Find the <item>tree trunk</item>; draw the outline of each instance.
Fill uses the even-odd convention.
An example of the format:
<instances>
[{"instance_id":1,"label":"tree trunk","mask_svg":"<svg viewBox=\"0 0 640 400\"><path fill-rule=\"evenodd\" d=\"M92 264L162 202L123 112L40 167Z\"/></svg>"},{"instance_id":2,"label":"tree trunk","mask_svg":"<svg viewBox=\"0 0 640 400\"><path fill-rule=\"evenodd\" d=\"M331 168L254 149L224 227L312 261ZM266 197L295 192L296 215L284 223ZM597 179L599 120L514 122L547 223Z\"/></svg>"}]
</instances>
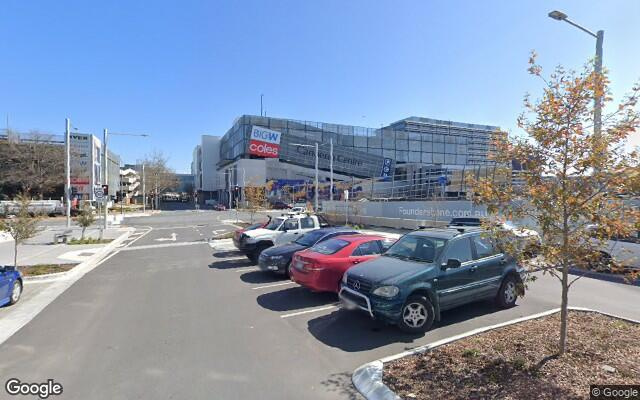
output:
<instances>
[{"instance_id":1,"label":"tree trunk","mask_svg":"<svg viewBox=\"0 0 640 400\"><path fill-rule=\"evenodd\" d=\"M18 241L16 238L14 241L14 267L17 271L18 266L17 263L18 245Z\"/></svg>"},{"instance_id":2,"label":"tree trunk","mask_svg":"<svg viewBox=\"0 0 640 400\"><path fill-rule=\"evenodd\" d=\"M84 240L86 227L83 226L82 228L81 235L81 240Z\"/></svg>"},{"instance_id":3,"label":"tree trunk","mask_svg":"<svg viewBox=\"0 0 640 400\"><path fill-rule=\"evenodd\" d=\"M561 323L560 330L559 353L560 357L565 353L566 349L566 343L568 327L568 323L567 319L568 315L568 289L569 291L568 282L568 265L565 264L562 269L562 283L561 306Z\"/></svg>"}]
</instances>

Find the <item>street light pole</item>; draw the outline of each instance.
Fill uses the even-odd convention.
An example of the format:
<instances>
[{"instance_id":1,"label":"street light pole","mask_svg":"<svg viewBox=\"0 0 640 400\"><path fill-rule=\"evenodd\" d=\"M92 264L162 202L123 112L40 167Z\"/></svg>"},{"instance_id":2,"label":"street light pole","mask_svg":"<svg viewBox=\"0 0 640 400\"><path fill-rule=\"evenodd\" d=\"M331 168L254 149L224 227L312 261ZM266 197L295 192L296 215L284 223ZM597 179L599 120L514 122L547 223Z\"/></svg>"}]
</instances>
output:
<instances>
[{"instance_id":1,"label":"street light pole","mask_svg":"<svg viewBox=\"0 0 640 400\"><path fill-rule=\"evenodd\" d=\"M330 200L333 201L333 189L334 185L333 176L333 140L334 139L330 138Z\"/></svg>"},{"instance_id":2,"label":"street light pole","mask_svg":"<svg viewBox=\"0 0 640 400\"><path fill-rule=\"evenodd\" d=\"M66 178L65 185L66 219L66 229L70 228L71 224L71 220L70 216L71 210L71 206L70 202L71 198L70 170L70 119L66 117L65 122L65 174Z\"/></svg>"},{"instance_id":3,"label":"street light pole","mask_svg":"<svg viewBox=\"0 0 640 400\"><path fill-rule=\"evenodd\" d=\"M319 184L319 180L318 159L318 151L319 145L316 141L315 146L315 208L314 212L318 212Z\"/></svg>"},{"instance_id":4,"label":"street light pole","mask_svg":"<svg viewBox=\"0 0 640 400\"><path fill-rule=\"evenodd\" d=\"M142 165L142 180L143 206L143 213L146 213L146 196L145 177L145 165L143 160Z\"/></svg>"},{"instance_id":5,"label":"street light pole","mask_svg":"<svg viewBox=\"0 0 640 400\"><path fill-rule=\"evenodd\" d=\"M103 152L104 156L103 160L104 164L103 184L108 186L108 160L107 149L108 131L105 127L103 133L104 148ZM107 227L108 207L108 188L107 193L103 193L104 199L104 220L103 227L106 231Z\"/></svg>"},{"instance_id":6,"label":"street light pole","mask_svg":"<svg viewBox=\"0 0 640 400\"><path fill-rule=\"evenodd\" d=\"M596 56L594 62L594 70L599 79L602 73L603 45L604 31L600 30L595 33L568 19L568 16L564 13L560 11L554 10L547 15L551 18L560 21L564 21L588 34L596 39ZM594 97L594 137L597 141L600 138L601 132L602 97L601 88L597 87L595 96Z\"/></svg>"}]
</instances>

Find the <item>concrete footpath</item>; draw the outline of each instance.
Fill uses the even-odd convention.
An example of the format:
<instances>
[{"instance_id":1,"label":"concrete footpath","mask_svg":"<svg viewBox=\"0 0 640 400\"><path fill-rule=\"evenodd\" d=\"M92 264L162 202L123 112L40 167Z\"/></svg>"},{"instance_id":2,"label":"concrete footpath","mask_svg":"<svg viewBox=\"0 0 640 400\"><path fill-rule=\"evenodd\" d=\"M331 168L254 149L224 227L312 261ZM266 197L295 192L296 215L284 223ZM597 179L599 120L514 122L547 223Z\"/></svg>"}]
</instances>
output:
<instances>
[{"instance_id":1,"label":"concrete footpath","mask_svg":"<svg viewBox=\"0 0 640 400\"><path fill-rule=\"evenodd\" d=\"M35 317L41 311L67 289L87 273L115 254L114 252L129 236L135 230L132 228L119 228L106 231L115 240L105 245L93 245L92 251L82 250L88 254L84 260L78 260L79 264L69 271L44 277L43 279L25 280L23 293L19 302L12 306L0 307L0 344L6 340ZM42 261L38 263L56 263L52 261L60 259L59 251L52 249L40 253L32 258ZM41 242L31 246L48 246L77 247L74 245L46 245ZM8 244L13 248L13 242ZM41 239L47 235L43 233ZM6 256L3 251L2 257Z\"/></svg>"},{"instance_id":2,"label":"concrete footpath","mask_svg":"<svg viewBox=\"0 0 640 400\"><path fill-rule=\"evenodd\" d=\"M72 264L84 262L108 245L106 244L69 245L61 243L54 245L54 236L68 230L63 226L41 226L42 230L33 238L26 241L18 246L18 266L24 266L42 264ZM116 239L126 232L127 228L110 228L104 231L96 227L89 227L85 233L85 238L91 238ZM7 241L0 242L0 264L13 265L14 259L14 243L12 239ZM71 228L71 237L77 239L81 237L81 228L76 226Z\"/></svg>"}]
</instances>

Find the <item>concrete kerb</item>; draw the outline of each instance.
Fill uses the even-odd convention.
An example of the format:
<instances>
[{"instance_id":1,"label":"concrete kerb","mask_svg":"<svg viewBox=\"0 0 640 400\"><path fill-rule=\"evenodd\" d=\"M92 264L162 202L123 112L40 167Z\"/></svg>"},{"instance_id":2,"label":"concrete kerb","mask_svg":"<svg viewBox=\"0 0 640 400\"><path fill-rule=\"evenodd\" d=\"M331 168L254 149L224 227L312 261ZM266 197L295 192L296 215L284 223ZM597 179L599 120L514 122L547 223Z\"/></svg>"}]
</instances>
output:
<instances>
[{"instance_id":1,"label":"concrete kerb","mask_svg":"<svg viewBox=\"0 0 640 400\"><path fill-rule=\"evenodd\" d=\"M480 328L447 338L403 352L376 360L365 364L357 368L352 375L352 382L358 391L368 400L397 400L401 398L382 382L384 364L405 357L424 353L440 346L482 333L507 326L530 320L542 318L560 312L560 308L555 308L547 311ZM581 307L570 307L567 308L572 311L587 312L593 312L614 318L619 319L636 324L640 324L640 321L589 308Z\"/></svg>"},{"instance_id":2,"label":"concrete kerb","mask_svg":"<svg viewBox=\"0 0 640 400\"><path fill-rule=\"evenodd\" d=\"M119 246L122 242L126 240L135 229L133 228L127 228L125 232L109 243L87 259L70 270L68 271L49 274L45 274L36 276L26 276L22 278L26 282L34 282L38 281L59 279L79 274L83 275L93 269L97 263L99 261L105 256Z\"/></svg>"}]
</instances>

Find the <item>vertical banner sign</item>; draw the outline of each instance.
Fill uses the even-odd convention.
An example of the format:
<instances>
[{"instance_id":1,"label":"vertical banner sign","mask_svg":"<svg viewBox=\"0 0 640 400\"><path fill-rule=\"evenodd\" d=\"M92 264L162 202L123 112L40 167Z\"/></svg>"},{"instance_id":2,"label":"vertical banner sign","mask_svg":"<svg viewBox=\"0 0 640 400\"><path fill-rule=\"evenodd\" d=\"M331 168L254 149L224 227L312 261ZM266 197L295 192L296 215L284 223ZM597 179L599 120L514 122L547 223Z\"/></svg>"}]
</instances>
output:
<instances>
[{"instance_id":1,"label":"vertical banner sign","mask_svg":"<svg viewBox=\"0 0 640 400\"><path fill-rule=\"evenodd\" d=\"M390 158L384 158L383 163L383 165L381 173L381 177L389 177L391 174L392 159Z\"/></svg>"},{"instance_id":2,"label":"vertical banner sign","mask_svg":"<svg viewBox=\"0 0 640 400\"><path fill-rule=\"evenodd\" d=\"M86 195L90 195L92 190L91 183L93 163L92 160L92 136L84 134L70 134L70 181L73 194Z\"/></svg>"},{"instance_id":3,"label":"vertical banner sign","mask_svg":"<svg viewBox=\"0 0 640 400\"><path fill-rule=\"evenodd\" d=\"M263 127L253 126L252 129L249 142L249 154L267 158L278 158L279 156L281 132L274 131Z\"/></svg>"}]
</instances>

